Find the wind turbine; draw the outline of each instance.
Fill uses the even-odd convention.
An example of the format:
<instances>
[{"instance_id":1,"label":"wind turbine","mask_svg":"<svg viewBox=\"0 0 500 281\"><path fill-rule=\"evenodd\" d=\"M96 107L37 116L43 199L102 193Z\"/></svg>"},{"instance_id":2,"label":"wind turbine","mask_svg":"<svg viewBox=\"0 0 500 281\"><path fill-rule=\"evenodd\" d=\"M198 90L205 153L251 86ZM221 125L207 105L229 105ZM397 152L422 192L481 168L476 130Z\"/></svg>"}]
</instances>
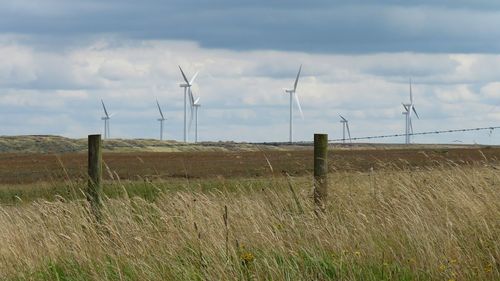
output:
<instances>
[{"instance_id":1,"label":"wind turbine","mask_svg":"<svg viewBox=\"0 0 500 281\"><path fill-rule=\"evenodd\" d=\"M348 120L343 117L344 116L339 115L341 119L340 122L342 123L343 129L343 135L342 142L345 143L346 137L346 130L347 130L349 141L350 142L352 142L351 137L348 121Z\"/></svg>"},{"instance_id":2,"label":"wind turbine","mask_svg":"<svg viewBox=\"0 0 500 281\"><path fill-rule=\"evenodd\" d=\"M191 113L189 123L189 129L191 129L191 127L193 119L193 115L194 115L195 127L195 138L194 142L196 143L198 140L198 110L201 106L200 102L200 97L194 99L194 97L193 93L191 89L189 89L189 96L190 102L191 108L190 106Z\"/></svg>"},{"instance_id":3,"label":"wind turbine","mask_svg":"<svg viewBox=\"0 0 500 281\"><path fill-rule=\"evenodd\" d=\"M163 135L164 121L167 119L164 116L159 103L157 99L156 101L161 118L157 119L160 123L160 140L163 140Z\"/></svg>"},{"instance_id":4,"label":"wind turbine","mask_svg":"<svg viewBox=\"0 0 500 281\"><path fill-rule=\"evenodd\" d=\"M293 144L293 101L294 99L299 110L301 117L304 118L299 99L298 100L298 96L296 93L297 86L299 78L301 71L302 65L300 65L299 70L298 72L295 80L293 89L284 89L285 93L291 94L290 95L290 114L289 118L290 118L289 138L289 142Z\"/></svg>"},{"instance_id":5,"label":"wind turbine","mask_svg":"<svg viewBox=\"0 0 500 281\"><path fill-rule=\"evenodd\" d=\"M198 72L195 73L191 79L192 80L188 80L185 74L180 66L179 67L180 71L182 75L184 81L185 82L180 84L180 88L184 88L184 142L188 142L188 136L187 117L187 113L188 107L187 109L188 90L191 91L191 85L192 87L194 81L198 74Z\"/></svg>"},{"instance_id":6,"label":"wind turbine","mask_svg":"<svg viewBox=\"0 0 500 281\"><path fill-rule=\"evenodd\" d=\"M104 103L102 99L101 100L102 106L105 114L106 115L102 117L101 120L104 120L104 139L108 139L110 136L110 130L109 121L114 114L108 114L108 112Z\"/></svg>"},{"instance_id":7,"label":"wind turbine","mask_svg":"<svg viewBox=\"0 0 500 281\"><path fill-rule=\"evenodd\" d=\"M404 110L402 113L405 117L405 143L410 145L411 141L411 135L413 134L412 117L412 113L414 113L418 120L419 116L416 110L413 102L412 87L412 82L411 77L409 81L410 99L410 103L402 103Z\"/></svg>"}]
</instances>

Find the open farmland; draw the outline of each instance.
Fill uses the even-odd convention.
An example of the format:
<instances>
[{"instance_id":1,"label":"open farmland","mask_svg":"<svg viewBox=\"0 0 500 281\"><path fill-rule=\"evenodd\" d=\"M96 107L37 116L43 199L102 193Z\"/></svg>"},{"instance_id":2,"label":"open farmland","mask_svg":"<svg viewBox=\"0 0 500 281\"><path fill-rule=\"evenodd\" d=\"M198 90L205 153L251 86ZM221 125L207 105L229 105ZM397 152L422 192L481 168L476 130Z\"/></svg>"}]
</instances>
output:
<instances>
[{"instance_id":1,"label":"open farmland","mask_svg":"<svg viewBox=\"0 0 500 281\"><path fill-rule=\"evenodd\" d=\"M283 172L298 176L310 174L312 170L312 145L295 146L281 145L221 144L203 144L191 148L185 145L169 145L170 152L161 152L164 147L157 148L160 152L151 151L152 144L143 142L136 148L137 142L125 146L105 144L104 160L106 169L104 175L106 179L136 180L140 179L197 178L212 178L216 177L231 178L246 178L274 176ZM349 171L366 172L372 169L385 169L393 166L412 169L451 164L463 165L484 161L495 164L500 157L500 147L432 146L415 146L410 149L404 149L395 145L387 145L369 146L360 144L353 146L332 146L329 156L329 171ZM76 181L86 179L87 165L87 155L83 148L78 147L77 152L68 152L67 146L51 150L46 148L47 140L43 139L38 145L24 144L17 150L11 147L4 153L0 153L0 184L27 184L35 182L59 182L67 180ZM122 147L126 147L125 153ZM39 151L34 153L29 151Z\"/></svg>"}]
</instances>

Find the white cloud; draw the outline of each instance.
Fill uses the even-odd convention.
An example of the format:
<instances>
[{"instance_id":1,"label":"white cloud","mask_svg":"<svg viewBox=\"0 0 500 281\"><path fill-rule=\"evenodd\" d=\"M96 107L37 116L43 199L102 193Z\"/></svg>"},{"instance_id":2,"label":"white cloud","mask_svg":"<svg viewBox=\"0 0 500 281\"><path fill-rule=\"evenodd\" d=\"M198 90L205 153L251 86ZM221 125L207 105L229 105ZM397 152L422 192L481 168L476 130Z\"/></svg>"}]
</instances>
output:
<instances>
[{"instance_id":1,"label":"white cloud","mask_svg":"<svg viewBox=\"0 0 500 281\"><path fill-rule=\"evenodd\" d=\"M467 85L458 85L456 86L452 86L440 87L436 87L435 92L438 99L443 102L452 103L461 103L471 101L475 101L479 99L479 95L471 91Z\"/></svg>"},{"instance_id":2,"label":"white cloud","mask_svg":"<svg viewBox=\"0 0 500 281\"><path fill-rule=\"evenodd\" d=\"M2 129L1 134L29 134L42 131L76 137L102 130L100 100L104 99L110 110L118 113L111 122L112 135L116 137L157 137L155 97L159 99L167 116L166 130L169 137L180 139L182 134L183 102L179 64L189 76L200 70L193 92L201 97L200 122L200 137L210 140L228 139L254 141L283 141L287 139L288 121L288 97L281 89L291 87L299 64L303 63L303 70L298 89L306 119L296 118L296 135L298 140L309 140L315 131L326 131L337 137L340 132L339 113L350 119L354 135L398 133L403 130L401 102L408 100L408 75L414 75L413 89L418 110L422 120L415 120L414 125L419 131L434 130L438 127L489 126L498 120L498 114L490 102L500 97L500 69L492 67L500 60L500 55L478 55L390 53L367 55L334 55L273 51L234 51L219 49L205 49L192 42L176 41L139 41L98 39L90 44L62 52L35 49L17 42L0 41L0 50L8 55L0 57L0 109L3 118L22 123L21 115L29 115L31 121L21 129L12 125ZM465 123L469 116L481 116Z\"/></svg>"},{"instance_id":3,"label":"white cloud","mask_svg":"<svg viewBox=\"0 0 500 281\"><path fill-rule=\"evenodd\" d=\"M0 45L0 84L9 85L29 82L34 81L37 77L34 66L35 67L33 59L33 52L30 48L11 43Z\"/></svg>"},{"instance_id":4,"label":"white cloud","mask_svg":"<svg viewBox=\"0 0 500 281\"><path fill-rule=\"evenodd\" d=\"M493 82L487 84L481 88L481 94L485 97L494 99L498 101L500 98L500 82Z\"/></svg>"}]
</instances>

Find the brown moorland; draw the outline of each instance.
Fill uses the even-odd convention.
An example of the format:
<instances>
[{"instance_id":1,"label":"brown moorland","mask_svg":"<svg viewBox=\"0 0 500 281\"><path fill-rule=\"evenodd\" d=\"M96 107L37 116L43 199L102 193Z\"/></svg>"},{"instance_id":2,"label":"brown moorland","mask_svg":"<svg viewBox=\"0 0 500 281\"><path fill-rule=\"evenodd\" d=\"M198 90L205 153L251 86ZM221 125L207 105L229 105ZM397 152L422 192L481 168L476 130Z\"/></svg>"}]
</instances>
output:
<instances>
[{"instance_id":1,"label":"brown moorland","mask_svg":"<svg viewBox=\"0 0 500 281\"><path fill-rule=\"evenodd\" d=\"M116 178L132 180L146 178L206 178L221 177L228 178L251 177L265 177L284 172L297 176L310 174L312 170L312 147L306 147L301 149L289 150L267 150L243 151L149 152L105 152L103 157L106 166L105 175L106 179ZM412 149L364 149L359 147L354 149L332 149L329 155L330 171L351 171L368 172L371 168L378 169L384 169L388 167L408 168L415 169L451 164L456 165L468 164L480 162L495 163L500 157L500 147L442 148L431 148L419 147ZM23 184L37 182L56 182L68 179L75 180L84 179L87 167L87 153L0 153L0 184Z\"/></svg>"}]
</instances>

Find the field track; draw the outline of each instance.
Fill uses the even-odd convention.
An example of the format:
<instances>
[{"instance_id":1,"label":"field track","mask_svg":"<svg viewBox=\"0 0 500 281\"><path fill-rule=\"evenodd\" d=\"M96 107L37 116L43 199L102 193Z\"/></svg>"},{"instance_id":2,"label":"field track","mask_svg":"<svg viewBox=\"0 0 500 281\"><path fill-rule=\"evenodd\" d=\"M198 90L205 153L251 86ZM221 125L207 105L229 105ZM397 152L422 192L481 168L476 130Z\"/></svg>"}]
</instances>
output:
<instances>
[{"instance_id":1,"label":"field track","mask_svg":"<svg viewBox=\"0 0 500 281\"><path fill-rule=\"evenodd\" d=\"M119 152L105 153L103 158L106 164L105 178L117 177L121 179L164 178L200 178L221 177L225 178L246 177L263 177L275 175L285 171L292 175L302 175L312 172L312 148L298 150L282 151L222 152L131 152L123 153ZM389 166L420 168L443 164L468 164L480 161L496 162L500 157L500 148L494 147L484 147L482 148L452 148L382 149L374 149L336 150L330 151L330 170L335 171L355 171L366 172L372 167L379 169ZM66 179L85 179L87 159L86 153L40 154L23 153L0 153L0 184L25 184L39 181L52 182L62 181Z\"/></svg>"}]
</instances>

